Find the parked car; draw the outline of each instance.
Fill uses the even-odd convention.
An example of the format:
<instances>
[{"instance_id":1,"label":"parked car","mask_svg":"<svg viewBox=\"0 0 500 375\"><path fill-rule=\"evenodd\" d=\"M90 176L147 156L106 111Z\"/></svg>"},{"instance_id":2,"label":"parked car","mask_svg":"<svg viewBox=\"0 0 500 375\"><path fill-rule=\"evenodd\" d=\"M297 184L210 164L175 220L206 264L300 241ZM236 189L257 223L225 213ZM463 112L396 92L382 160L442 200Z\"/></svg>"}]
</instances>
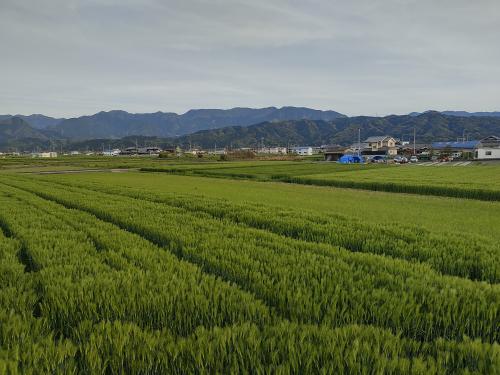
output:
<instances>
[{"instance_id":1,"label":"parked car","mask_svg":"<svg viewBox=\"0 0 500 375\"><path fill-rule=\"evenodd\" d=\"M438 161L443 162L449 162L453 161L453 157L451 155L449 156L440 156L438 159Z\"/></svg>"},{"instance_id":2,"label":"parked car","mask_svg":"<svg viewBox=\"0 0 500 375\"><path fill-rule=\"evenodd\" d=\"M394 162L400 164L408 163L408 159L406 157L402 156L398 156L400 155L394 157Z\"/></svg>"},{"instance_id":3,"label":"parked car","mask_svg":"<svg viewBox=\"0 0 500 375\"><path fill-rule=\"evenodd\" d=\"M382 155L374 155L370 160L371 163L384 163L386 161L386 157Z\"/></svg>"},{"instance_id":4,"label":"parked car","mask_svg":"<svg viewBox=\"0 0 500 375\"><path fill-rule=\"evenodd\" d=\"M413 163L417 163L419 160L417 156L416 155L412 155L410 159L410 162Z\"/></svg>"}]
</instances>

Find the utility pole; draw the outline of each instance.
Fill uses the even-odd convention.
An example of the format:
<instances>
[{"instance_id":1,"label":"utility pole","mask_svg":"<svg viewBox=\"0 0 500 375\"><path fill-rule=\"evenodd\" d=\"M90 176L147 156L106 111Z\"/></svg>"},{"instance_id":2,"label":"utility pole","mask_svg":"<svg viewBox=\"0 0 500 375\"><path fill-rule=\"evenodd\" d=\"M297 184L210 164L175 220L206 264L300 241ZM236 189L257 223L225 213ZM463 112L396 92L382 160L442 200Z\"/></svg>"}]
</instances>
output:
<instances>
[{"instance_id":1,"label":"utility pole","mask_svg":"<svg viewBox=\"0 0 500 375\"><path fill-rule=\"evenodd\" d=\"M361 143L360 138L361 140L360 133L360 128L358 128L358 157L362 156L361 155Z\"/></svg>"},{"instance_id":2,"label":"utility pole","mask_svg":"<svg viewBox=\"0 0 500 375\"><path fill-rule=\"evenodd\" d=\"M413 155L416 155L416 127L414 127L413 136Z\"/></svg>"}]
</instances>

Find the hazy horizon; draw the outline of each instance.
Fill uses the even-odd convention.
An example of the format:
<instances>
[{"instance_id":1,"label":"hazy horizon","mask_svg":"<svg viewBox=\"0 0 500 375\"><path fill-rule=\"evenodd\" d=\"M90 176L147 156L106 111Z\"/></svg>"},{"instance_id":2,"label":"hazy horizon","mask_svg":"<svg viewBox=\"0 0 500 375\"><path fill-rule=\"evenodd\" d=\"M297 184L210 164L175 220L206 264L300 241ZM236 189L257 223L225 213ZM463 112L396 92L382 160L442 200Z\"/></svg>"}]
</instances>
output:
<instances>
[{"instance_id":1,"label":"hazy horizon","mask_svg":"<svg viewBox=\"0 0 500 375\"><path fill-rule=\"evenodd\" d=\"M133 114L146 114L158 112L169 113L174 113L178 115L182 115L192 110L228 110L238 108L243 108L260 109L274 107L278 109L285 107L305 107L303 106L285 106L281 107L275 106L268 106L264 107L242 107L220 108L192 108L182 112L178 112L165 110L161 110L148 112L138 112L128 111L125 109L115 109L103 110L92 113L87 113L71 116L66 116L52 115L45 113L0 113L0 115L22 116L39 115L55 118L61 118L68 119L94 115L101 112L124 111ZM463 110L443 110L429 109L421 111L413 111L406 113L391 113L383 114L379 113L371 114L360 114L350 115L335 109L326 109L306 107L310 109L326 111L330 110L338 112L349 117L365 116L374 117L384 117L394 115L408 115L413 112L423 113L431 111L446 112L459 112ZM466 111L470 113L479 112L500 112L500 110L489 110L485 111Z\"/></svg>"}]
</instances>

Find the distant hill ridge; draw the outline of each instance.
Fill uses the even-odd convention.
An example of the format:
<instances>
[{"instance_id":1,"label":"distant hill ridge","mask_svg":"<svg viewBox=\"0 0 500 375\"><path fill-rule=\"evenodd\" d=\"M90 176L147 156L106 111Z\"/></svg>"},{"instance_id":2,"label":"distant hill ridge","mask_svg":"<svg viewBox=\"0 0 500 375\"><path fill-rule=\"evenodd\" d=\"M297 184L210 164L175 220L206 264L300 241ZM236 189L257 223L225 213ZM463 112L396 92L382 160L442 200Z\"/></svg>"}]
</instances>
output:
<instances>
[{"instance_id":1,"label":"distant hill ridge","mask_svg":"<svg viewBox=\"0 0 500 375\"><path fill-rule=\"evenodd\" d=\"M37 147L63 147L67 149L74 147L93 148L97 145L110 144L119 145L128 144L133 137L153 140L157 144L168 145L197 146L213 148L216 143L218 147L229 146L238 147L255 146L263 141L267 145L292 145L351 144L357 140L357 131L361 129L362 138L387 134L406 140L411 140L415 128L418 142L425 142L454 140L465 135L470 139L478 139L491 135L500 135L500 116L468 116L448 115L434 111L429 111L422 114L394 115L383 117L373 117L367 116L347 117L334 111L322 111L305 108L289 107L280 108L271 107L262 109L236 108L229 110L208 109L204 110L191 110L182 115L171 113L159 112L147 114L133 114L123 111L100 112L94 115L60 121L43 129L35 129L20 117L0 116L0 146L3 150L15 148L23 150L30 150ZM43 115L24 116L24 118L39 116Z\"/></svg>"},{"instance_id":2,"label":"distant hill ridge","mask_svg":"<svg viewBox=\"0 0 500 375\"><path fill-rule=\"evenodd\" d=\"M439 113L446 115L452 116L465 117L500 117L500 113L499 111L487 112L477 112L457 111L440 111ZM422 112L413 112L408 115L414 116L417 116L425 113L432 112L436 112L438 111L428 110L430 111Z\"/></svg>"},{"instance_id":3,"label":"distant hill ridge","mask_svg":"<svg viewBox=\"0 0 500 375\"><path fill-rule=\"evenodd\" d=\"M55 136L78 140L98 138L118 138L135 135L170 137L192 133L201 130L219 128L229 126L246 126L262 122L271 121L305 119L324 120L331 120L346 116L334 111L325 111L294 107L286 107L280 108L270 107L257 109L247 108L235 108L227 110L215 109L207 109L191 110L182 115L162 112L138 114L133 114L123 111L100 112L95 115L63 120L56 125L46 128Z\"/></svg>"},{"instance_id":4,"label":"distant hill ridge","mask_svg":"<svg viewBox=\"0 0 500 375\"><path fill-rule=\"evenodd\" d=\"M0 115L0 120L16 117L21 118L34 128L43 131L46 136L53 138L60 138L76 140L81 140L101 138L110 139L137 135L163 137L174 137L192 133L202 130L207 130L233 126L247 126L260 123L290 120L319 120L328 121L348 117L338 112L329 110L325 111L301 107L287 107L278 108L272 107L254 109L239 107L225 110L221 109L198 109L190 110L181 115L170 112L140 113L129 113L125 111L116 110L68 119L60 118L54 118L40 114L26 115ZM481 112L445 111L441 114L459 117L500 117L500 112ZM414 112L408 115L415 117L423 113Z\"/></svg>"},{"instance_id":5,"label":"distant hill ridge","mask_svg":"<svg viewBox=\"0 0 500 375\"><path fill-rule=\"evenodd\" d=\"M438 112L429 112L416 116L412 115L377 117L364 116L339 118L331 121L299 120L276 122L266 122L246 127L231 127L202 131L177 138L171 142L182 145L198 145L202 147L214 147L214 143L221 147L230 145L237 147L257 146L262 142L267 145L311 145L334 144L349 145L357 141L358 135L358 129L361 129L361 135L363 139L370 136L389 135L405 140L412 141L414 128L419 143L427 143L443 140L455 140L465 134L469 139L480 139L493 134L500 135L500 117L462 117L445 115Z\"/></svg>"},{"instance_id":6,"label":"distant hill ridge","mask_svg":"<svg viewBox=\"0 0 500 375\"><path fill-rule=\"evenodd\" d=\"M11 147L15 148L20 147L30 147L31 145L43 143L49 141L48 137L38 130L31 127L24 119L17 117L11 117L9 118L0 119L0 148Z\"/></svg>"},{"instance_id":7,"label":"distant hill ridge","mask_svg":"<svg viewBox=\"0 0 500 375\"><path fill-rule=\"evenodd\" d=\"M25 121L32 127L36 129L45 129L51 126L54 126L66 119L62 118L55 118L47 116L40 114L34 114L26 116L17 114L19 115L0 115L0 121L9 119L15 117L21 118Z\"/></svg>"}]
</instances>

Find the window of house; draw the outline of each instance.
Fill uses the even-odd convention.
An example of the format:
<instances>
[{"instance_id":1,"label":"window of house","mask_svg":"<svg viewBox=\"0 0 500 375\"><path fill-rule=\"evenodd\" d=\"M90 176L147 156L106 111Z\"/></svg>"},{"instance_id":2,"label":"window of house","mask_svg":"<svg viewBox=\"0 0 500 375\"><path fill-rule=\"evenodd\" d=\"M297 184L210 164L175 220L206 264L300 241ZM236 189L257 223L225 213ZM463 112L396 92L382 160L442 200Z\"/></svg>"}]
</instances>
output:
<instances>
[{"instance_id":1,"label":"window of house","mask_svg":"<svg viewBox=\"0 0 500 375\"><path fill-rule=\"evenodd\" d=\"M491 156L492 154L492 152L490 151L486 151L485 154L487 156Z\"/></svg>"}]
</instances>

